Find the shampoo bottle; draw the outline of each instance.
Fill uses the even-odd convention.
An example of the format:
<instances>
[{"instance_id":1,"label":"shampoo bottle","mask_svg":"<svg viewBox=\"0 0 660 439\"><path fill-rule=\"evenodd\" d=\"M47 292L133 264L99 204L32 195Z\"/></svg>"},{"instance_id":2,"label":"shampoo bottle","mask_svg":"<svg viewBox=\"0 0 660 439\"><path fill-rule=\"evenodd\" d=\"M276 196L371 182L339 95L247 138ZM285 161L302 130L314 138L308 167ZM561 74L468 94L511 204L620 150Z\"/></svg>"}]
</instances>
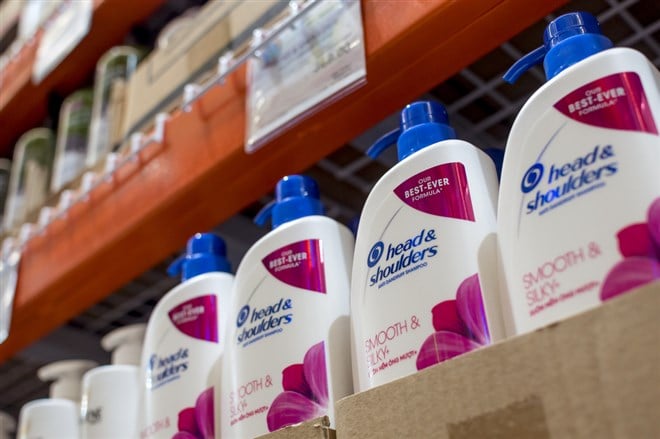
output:
<instances>
[{"instance_id":1,"label":"shampoo bottle","mask_svg":"<svg viewBox=\"0 0 660 439\"><path fill-rule=\"evenodd\" d=\"M186 254L171 265L169 271L171 275L181 274L182 283L166 294L155 307L148 323L141 362L142 366L143 411L140 433L141 439L169 439L173 437L207 439L213 439L216 431L215 415L214 390L220 368L221 357L225 343L222 330L227 324L229 301L234 278L230 271L230 265L226 258L226 248L223 240L212 234L196 234L188 241Z\"/></svg>"},{"instance_id":2,"label":"shampoo bottle","mask_svg":"<svg viewBox=\"0 0 660 439\"><path fill-rule=\"evenodd\" d=\"M114 439L119 438L132 439L138 437L138 419L140 395L139 377L142 348L146 325L142 324L135 324L112 331L101 340L102 347L107 351L112 352L112 364L98 367L86 372L83 377L81 407L82 426L81 431L82 439Z\"/></svg>"},{"instance_id":3,"label":"shampoo bottle","mask_svg":"<svg viewBox=\"0 0 660 439\"><path fill-rule=\"evenodd\" d=\"M237 271L223 370L222 435L223 439L256 437L289 425L328 415L333 423L335 400L352 393L350 357L349 316L349 276L354 247L352 234L347 227L324 215L316 182L307 176L291 175L279 181L276 188L276 200L258 215L255 222L263 224L269 216L274 229L252 246L243 259Z\"/></svg>"},{"instance_id":4,"label":"shampoo bottle","mask_svg":"<svg viewBox=\"0 0 660 439\"><path fill-rule=\"evenodd\" d=\"M97 365L94 361L83 360L66 360L53 363L38 369L38 375L41 380L46 382L51 381L49 398L32 401L22 407L19 416L19 422L18 439L78 439L80 435L80 413L81 379L83 374Z\"/></svg>"},{"instance_id":5,"label":"shampoo bottle","mask_svg":"<svg viewBox=\"0 0 660 439\"><path fill-rule=\"evenodd\" d=\"M630 48L613 48L610 40L602 35L596 19L587 13L579 12L560 16L546 27L543 45L517 62L504 77L511 83L530 66L543 61L548 81L530 97L516 118L508 139L502 174L498 221L498 240L502 267L501 290L509 292L503 298L506 329L509 335L524 333L596 306L604 300L660 277L660 179L658 175L660 160L660 72L640 53Z\"/></svg>"},{"instance_id":6,"label":"shampoo bottle","mask_svg":"<svg viewBox=\"0 0 660 439\"><path fill-rule=\"evenodd\" d=\"M489 343L490 339L477 272L477 253L483 239L496 228L495 216L498 182L494 164L487 154L467 142L456 139L443 106L434 102L414 102L401 111L401 128L382 137L368 152L373 158L391 144L397 143L399 162L378 181L367 198L358 227L351 286L351 321L354 351L354 376L356 390L362 391L394 380Z\"/></svg>"}]
</instances>

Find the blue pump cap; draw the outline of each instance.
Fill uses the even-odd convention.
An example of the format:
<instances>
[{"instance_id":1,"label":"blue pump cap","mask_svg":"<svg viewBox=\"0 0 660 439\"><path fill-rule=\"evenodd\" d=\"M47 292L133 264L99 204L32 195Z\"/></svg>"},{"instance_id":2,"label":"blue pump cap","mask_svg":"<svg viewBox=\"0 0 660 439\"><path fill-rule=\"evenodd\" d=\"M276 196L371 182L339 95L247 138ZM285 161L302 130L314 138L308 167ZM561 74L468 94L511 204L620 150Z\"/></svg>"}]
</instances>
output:
<instances>
[{"instance_id":1,"label":"blue pump cap","mask_svg":"<svg viewBox=\"0 0 660 439\"><path fill-rule=\"evenodd\" d=\"M183 282L195 276L210 272L231 272L230 264L226 258L226 246L224 241L216 235L211 233L198 233L188 240L187 244L186 253L175 260L168 268L168 274L171 276L181 275Z\"/></svg>"},{"instance_id":2,"label":"blue pump cap","mask_svg":"<svg viewBox=\"0 0 660 439\"><path fill-rule=\"evenodd\" d=\"M547 25L543 35L544 45L534 50L520 59L505 73L504 78L506 82L513 83L527 70L543 61L546 77L549 80L570 66L590 56L613 46L612 42L601 33L600 27L595 17L587 12L574 12L560 16Z\"/></svg>"},{"instance_id":3,"label":"blue pump cap","mask_svg":"<svg viewBox=\"0 0 660 439\"><path fill-rule=\"evenodd\" d=\"M273 229L287 222L307 216L314 215L324 215L324 209L320 200L320 196L318 186L315 180L307 176L301 175L290 175L282 178L276 185L276 199L264 207L257 215L254 220L257 225L264 226L270 217Z\"/></svg>"},{"instance_id":4,"label":"blue pump cap","mask_svg":"<svg viewBox=\"0 0 660 439\"><path fill-rule=\"evenodd\" d=\"M391 145L398 144L398 161L402 160L415 152L440 141L457 138L453 128L449 125L447 112L443 105L432 101L419 101L408 105L401 111L400 120L400 127L382 136L368 149L367 153L371 158L375 158Z\"/></svg>"}]
</instances>

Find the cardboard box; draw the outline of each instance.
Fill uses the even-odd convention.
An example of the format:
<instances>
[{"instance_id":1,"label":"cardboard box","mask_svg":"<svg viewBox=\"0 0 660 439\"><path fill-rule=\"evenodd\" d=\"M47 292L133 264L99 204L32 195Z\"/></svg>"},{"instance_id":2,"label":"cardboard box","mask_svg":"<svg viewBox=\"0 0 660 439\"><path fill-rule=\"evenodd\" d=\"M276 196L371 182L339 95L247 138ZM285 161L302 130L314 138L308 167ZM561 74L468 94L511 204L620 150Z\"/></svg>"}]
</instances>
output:
<instances>
[{"instance_id":1,"label":"cardboard box","mask_svg":"<svg viewBox=\"0 0 660 439\"><path fill-rule=\"evenodd\" d=\"M251 1L239 1L239 3L232 11L230 15L230 28L232 44L232 48L237 48L249 41L252 35L253 30L261 27L265 27L287 8L288 4L288 0L253 0Z\"/></svg>"},{"instance_id":2,"label":"cardboard box","mask_svg":"<svg viewBox=\"0 0 660 439\"><path fill-rule=\"evenodd\" d=\"M555 439L576 438L660 438L660 281L615 299L598 308L534 332L453 359L392 383L338 401L336 412L337 435L340 439L424 437L456 439L475 438Z\"/></svg>"},{"instance_id":3,"label":"cardboard box","mask_svg":"<svg viewBox=\"0 0 660 439\"><path fill-rule=\"evenodd\" d=\"M168 47L154 50L140 65L129 81L126 92L126 105L121 135L125 138L135 131L141 131L149 127L158 112L171 110L180 103L184 87L187 83L200 82L216 68L220 56L226 51L247 43L251 37L253 29L266 24L287 6L287 1L277 0L243 1L239 0L211 0L200 9L191 25L179 34Z\"/></svg>"},{"instance_id":4,"label":"cardboard box","mask_svg":"<svg viewBox=\"0 0 660 439\"><path fill-rule=\"evenodd\" d=\"M266 435L261 436L257 439L336 439L335 431L329 428L329 419L326 417L322 417L310 421L293 426L287 427Z\"/></svg>"},{"instance_id":5,"label":"cardboard box","mask_svg":"<svg viewBox=\"0 0 660 439\"><path fill-rule=\"evenodd\" d=\"M150 124L156 113L166 109L181 98L182 90L186 83L193 81L203 71L217 65L217 59L226 48L230 40L230 31L228 14L235 5L231 2L221 1L210 1L198 11L193 23L168 47L154 50L139 66L129 80L126 92L126 106L123 125L123 134L126 136Z\"/></svg>"}]
</instances>

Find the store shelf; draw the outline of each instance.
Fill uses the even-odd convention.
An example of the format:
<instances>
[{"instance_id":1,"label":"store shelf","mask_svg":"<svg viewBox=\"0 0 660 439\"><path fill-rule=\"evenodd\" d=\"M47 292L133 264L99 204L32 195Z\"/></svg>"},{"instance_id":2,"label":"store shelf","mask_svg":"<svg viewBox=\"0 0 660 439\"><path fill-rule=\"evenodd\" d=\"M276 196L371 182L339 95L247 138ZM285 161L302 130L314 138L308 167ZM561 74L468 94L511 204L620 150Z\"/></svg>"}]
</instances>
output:
<instances>
[{"instance_id":1,"label":"store shelf","mask_svg":"<svg viewBox=\"0 0 660 439\"><path fill-rule=\"evenodd\" d=\"M94 13L90 32L68 56L39 84L33 84L31 78L33 65L36 55L40 33L25 45L16 57L0 74L0 156L9 156L14 143L22 133L38 124L46 116L48 96L54 91L64 96L76 90L94 71L96 62L103 53L114 45L120 44L132 26L145 19L166 1L164 0L94 0Z\"/></svg>"},{"instance_id":2,"label":"store shelf","mask_svg":"<svg viewBox=\"0 0 660 439\"><path fill-rule=\"evenodd\" d=\"M561 0L530 2L526 0L477 0L412 2L365 0L363 4L367 59L367 84L276 138L253 156L243 153L245 84L243 68L232 75L223 86L217 86L196 103L191 113L174 113L166 124L164 144L151 144L143 151L140 161L128 164L117 172L114 179L99 186L87 202L75 205L64 219L51 224L44 234L30 241L23 256L10 338L0 348L0 361L6 358L103 298L179 248L192 233L213 227L272 189L276 180L285 174L304 170L406 103L420 95L480 57L565 2Z\"/></svg>"}]
</instances>

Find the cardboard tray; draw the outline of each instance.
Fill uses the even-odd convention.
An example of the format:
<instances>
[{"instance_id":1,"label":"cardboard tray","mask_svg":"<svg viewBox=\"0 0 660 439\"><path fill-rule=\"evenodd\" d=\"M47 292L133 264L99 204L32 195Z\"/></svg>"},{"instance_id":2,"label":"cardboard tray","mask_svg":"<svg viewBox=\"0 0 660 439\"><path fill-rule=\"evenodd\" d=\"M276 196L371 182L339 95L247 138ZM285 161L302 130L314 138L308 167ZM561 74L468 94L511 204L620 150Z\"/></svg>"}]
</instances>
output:
<instances>
[{"instance_id":1,"label":"cardboard tray","mask_svg":"<svg viewBox=\"0 0 660 439\"><path fill-rule=\"evenodd\" d=\"M335 439L336 437L335 431L329 427L329 421L328 417L322 417L293 426L286 427L272 433L258 437L260 439Z\"/></svg>"},{"instance_id":2,"label":"cardboard tray","mask_svg":"<svg viewBox=\"0 0 660 439\"><path fill-rule=\"evenodd\" d=\"M397 381L343 399L336 404L336 428L338 438L381 438L426 437L456 439L475 438L545 439L550 438L660 438L660 281L610 301L598 308L534 332L453 359Z\"/></svg>"}]
</instances>

